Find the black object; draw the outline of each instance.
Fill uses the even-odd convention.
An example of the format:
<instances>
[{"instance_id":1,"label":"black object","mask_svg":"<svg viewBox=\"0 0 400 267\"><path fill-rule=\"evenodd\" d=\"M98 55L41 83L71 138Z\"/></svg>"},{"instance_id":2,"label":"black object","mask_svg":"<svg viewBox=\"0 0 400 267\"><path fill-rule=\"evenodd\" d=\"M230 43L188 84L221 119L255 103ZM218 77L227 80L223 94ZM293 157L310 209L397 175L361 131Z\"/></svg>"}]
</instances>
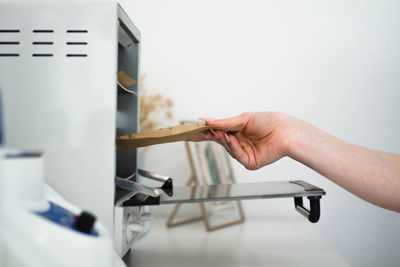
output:
<instances>
[{"instance_id":1,"label":"black object","mask_svg":"<svg viewBox=\"0 0 400 267\"><path fill-rule=\"evenodd\" d=\"M143 194L137 194L122 203L122 207L137 206L158 205L160 204L160 196L155 197L149 196L143 196Z\"/></svg>"},{"instance_id":2,"label":"black object","mask_svg":"<svg viewBox=\"0 0 400 267\"><path fill-rule=\"evenodd\" d=\"M320 202L321 196L308 196L307 198L309 199L310 203L310 210L306 209L303 205L303 198L301 197L294 197L295 207L296 210L301 214L307 218L312 223L317 223L320 217Z\"/></svg>"},{"instance_id":3,"label":"black object","mask_svg":"<svg viewBox=\"0 0 400 267\"><path fill-rule=\"evenodd\" d=\"M92 214L86 211L83 211L76 219L74 224L76 228L82 232L86 233L90 233L93 229L94 224L96 220L96 217Z\"/></svg>"},{"instance_id":4,"label":"black object","mask_svg":"<svg viewBox=\"0 0 400 267\"><path fill-rule=\"evenodd\" d=\"M172 189L173 185L173 181L171 177L166 176L162 175L156 173L141 169L138 169L138 174L143 177L146 178L161 182L164 184L160 187L163 189Z\"/></svg>"}]
</instances>

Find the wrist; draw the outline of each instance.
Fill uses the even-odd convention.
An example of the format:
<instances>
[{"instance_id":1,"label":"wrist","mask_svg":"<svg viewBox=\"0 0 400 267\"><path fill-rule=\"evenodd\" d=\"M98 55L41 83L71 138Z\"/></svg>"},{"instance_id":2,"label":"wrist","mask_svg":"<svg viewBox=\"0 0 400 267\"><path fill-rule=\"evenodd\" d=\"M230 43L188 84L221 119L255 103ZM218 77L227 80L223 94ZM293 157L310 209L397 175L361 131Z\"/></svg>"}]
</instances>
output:
<instances>
[{"instance_id":1,"label":"wrist","mask_svg":"<svg viewBox=\"0 0 400 267\"><path fill-rule=\"evenodd\" d=\"M297 150L298 143L301 139L299 136L299 131L300 129L297 121L298 119L284 113L276 113L275 116L276 120L274 121L277 122L275 127L276 133L278 133L279 139L278 137L279 143L279 149L282 157L288 156L292 158Z\"/></svg>"},{"instance_id":2,"label":"wrist","mask_svg":"<svg viewBox=\"0 0 400 267\"><path fill-rule=\"evenodd\" d=\"M297 161L302 162L306 152L310 147L313 138L316 134L317 129L304 121L294 117L290 117L287 122L285 130L284 139L284 150L287 156Z\"/></svg>"},{"instance_id":3,"label":"wrist","mask_svg":"<svg viewBox=\"0 0 400 267\"><path fill-rule=\"evenodd\" d=\"M295 129L288 133L285 150L286 152L286 156L287 156L295 160L300 161L300 152L302 148L303 146L304 148L304 141L302 136L303 135L298 132L298 129Z\"/></svg>"},{"instance_id":4,"label":"wrist","mask_svg":"<svg viewBox=\"0 0 400 267\"><path fill-rule=\"evenodd\" d=\"M290 131L288 139L288 147L287 149L289 157L312 168L316 164L314 163L320 159L321 150L323 150L327 143L331 142L329 136L329 135L310 124L302 120L295 118L296 122L291 123L292 127Z\"/></svg>"}]
</instances>

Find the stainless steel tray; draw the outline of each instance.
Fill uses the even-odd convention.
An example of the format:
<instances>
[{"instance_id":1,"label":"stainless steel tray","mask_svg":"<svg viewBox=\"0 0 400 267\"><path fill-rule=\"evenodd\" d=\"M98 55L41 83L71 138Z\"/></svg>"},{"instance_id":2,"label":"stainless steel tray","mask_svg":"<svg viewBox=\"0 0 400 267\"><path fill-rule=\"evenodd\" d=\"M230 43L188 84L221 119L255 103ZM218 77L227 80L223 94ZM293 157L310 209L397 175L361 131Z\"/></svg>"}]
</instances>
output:
<instances>
[{"instance_id":1,"label":"stainless steel tray","mask_svg":"<svg viewBox=\"0 0 400 267\"><path fill-rule=\"evenodd\" d=\"M326 194L324 190L306 182L297 180L293 181L266 182L256 183L222 184L213 185L185 186L174 187L171 178L155 174L147 171L139 170L139 174L145 177L157 180L164 183L162 187L156 188L147 187L133 182L127 182L127 180L120 180L116 182L120 187L133 192L131 197L117 204L121 206L135 206L156 205L182 203L190 203L220 201L226 201L256 199L281 198L286 198L293 197L296 210L309 219L310 222L318 222L320 215L320 200L322 196ZM303 197L307 197L310 202L309 210L303 206ZM131 189L125 184L132 183Z\"/></svg>"},{"instance_id":2,"label":"stainless steel tray","mask_svg":"<svg viewBox=\"0 0 400 267\"><path fill-rule=\"evenodd\" d=\"M160 204L187 203L205 202L214 201L226 201L252 199L277 198L315 196L320 196L326 194L323 190L302 181L284 181L282 182L271 182L251 183L227 184L209 185L193 186L173 187L173 193L171 196L163 191L160 196Z\"/></svg>"}]
</instances>

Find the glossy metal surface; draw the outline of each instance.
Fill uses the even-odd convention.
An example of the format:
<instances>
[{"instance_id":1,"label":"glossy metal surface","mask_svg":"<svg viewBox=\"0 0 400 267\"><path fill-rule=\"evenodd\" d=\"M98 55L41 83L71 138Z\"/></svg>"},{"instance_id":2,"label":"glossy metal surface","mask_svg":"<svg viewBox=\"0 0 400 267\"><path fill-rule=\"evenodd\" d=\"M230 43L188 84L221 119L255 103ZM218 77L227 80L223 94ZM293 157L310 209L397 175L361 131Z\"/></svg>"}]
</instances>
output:
<instances>
[{"instance_id":1,"label":"glossy metal surface","mask_svg":"<svg viewBox=\"0 0 400 267\"><path fill-rule=\"evenodd\" d=\"M124 189L131 191L134 195L138 193L144 194L148 196L154 197L158 197L160 194L159 189L157 189L140 184L130 180L117 177L116 176L115 181L116 185L121 188Z\"/></svg>"},{"instance_id":2,"label":"glossy metal surface","mask_svg":"<svg viewBox=\"0 0 400 267\"><path fill-rule=\"evenodd\" d=\"M311 196L318 196L325 195L324 190L301 181L281 181L277 182L248 183L240 184L222 184L214 185L196 186L174 187L172 196L168 196L165 192L162 193L160 199L160 204L185 203L189 203L215 201L240 200L251 199L276 198Z\"/></svg>"},{"instance_id":3,"label":"glossy metal surface","mask_svg":"<svg viewBox=\"0 0 400 267\"><path fill-rule=\"evenodd\" d=\"M168 176L167 176L156 173L141 169L138 169L138 174L142 176L153 180L161 182L165 182L169 179L172 179Z\"/></svg>"}]
</instances>

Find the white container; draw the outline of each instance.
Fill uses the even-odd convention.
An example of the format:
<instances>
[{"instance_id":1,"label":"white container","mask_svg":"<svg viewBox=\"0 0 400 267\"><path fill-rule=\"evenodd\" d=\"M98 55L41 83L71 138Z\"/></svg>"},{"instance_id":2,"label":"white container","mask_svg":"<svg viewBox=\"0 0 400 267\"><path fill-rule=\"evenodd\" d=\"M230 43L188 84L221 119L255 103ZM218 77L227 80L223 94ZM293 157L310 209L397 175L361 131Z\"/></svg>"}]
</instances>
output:
<instances>
[{"instance_id":1,"label":"white container","mask_svg":"<svg viewBox=\"0 0 400 267\"><path fill-rule=\"evenodd\" d=\"M3 180L2 185L6 190L2 192L4 204L7 205L16 206L37 212L48 210L49 206L44 194L43 159L41 152L23 151L7 151L3 157L2 162L3 175L2 180Z\"/></svg>"}]
</instances>

